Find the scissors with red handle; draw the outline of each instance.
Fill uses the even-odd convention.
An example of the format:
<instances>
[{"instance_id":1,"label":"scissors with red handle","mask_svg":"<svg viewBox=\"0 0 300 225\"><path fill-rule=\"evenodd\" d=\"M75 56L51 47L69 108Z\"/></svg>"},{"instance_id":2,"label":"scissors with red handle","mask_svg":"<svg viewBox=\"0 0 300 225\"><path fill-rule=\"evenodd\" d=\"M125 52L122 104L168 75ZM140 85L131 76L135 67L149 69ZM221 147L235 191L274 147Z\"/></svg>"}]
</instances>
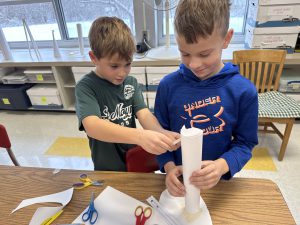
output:
<instances>
[{"instance_id":1,"label":"scissors with red handle","mask_svg":"<svg viewBox=\"0 0 300 225\"><path fill-rule=\"evenodd\" d=\"M144 225L147 220L151 217L152 213L152 208L150 207L143 208L142 206L137 206L135 210L136 224L137 225Z\"/></svg>"}]
</instances>

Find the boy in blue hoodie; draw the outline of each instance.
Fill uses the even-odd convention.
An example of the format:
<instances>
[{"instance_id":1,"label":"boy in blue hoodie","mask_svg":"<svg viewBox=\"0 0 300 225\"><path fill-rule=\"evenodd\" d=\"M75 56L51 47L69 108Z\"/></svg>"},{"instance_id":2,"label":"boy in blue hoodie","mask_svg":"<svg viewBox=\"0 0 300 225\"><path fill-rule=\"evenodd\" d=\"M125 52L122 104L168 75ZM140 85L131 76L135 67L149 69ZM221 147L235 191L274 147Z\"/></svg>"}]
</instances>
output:
<instances>
[{"instance_id":1,"label":"boy in blue hoodie","mask_svg":"<svg viewBox=\"0 0 300 225\"><path fill-rule=\"evenodd\" d=\"M174 22L176 39L181 56L182 63L178 70L164 77L161 81L158 88L155 105L155 114L164 129L179 132L183 125L202 129L204 134L203 143L202 167L192 173L189 181L200 190L211 188L216 185L221 178L230 179L235 173L239 172L252 156L252 149L258 142L257 134L258 124L258 98L256 89L252 83L240 74L237 66L230 63L224 64L221 59L222 50L227 48L233 35L233 30L229 29L230 7L229 0L181 0L176 10ZM166 185L169 192L174 196L183 196L185 192L184 185L177 179L182 173L182 158L181 149L173 152L167 152L157 157L161 170L167 172Z\"/></svg>"}]
</instances>

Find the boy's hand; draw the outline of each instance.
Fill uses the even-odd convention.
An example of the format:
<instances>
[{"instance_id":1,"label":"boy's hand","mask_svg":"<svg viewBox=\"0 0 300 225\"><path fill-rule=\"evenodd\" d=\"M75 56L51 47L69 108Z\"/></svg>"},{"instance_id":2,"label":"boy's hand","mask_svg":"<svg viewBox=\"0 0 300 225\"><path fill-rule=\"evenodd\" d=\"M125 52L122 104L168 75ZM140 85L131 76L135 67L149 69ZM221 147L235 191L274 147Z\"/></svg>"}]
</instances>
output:
<instances>
[{"instance_id":1,"label":"boy's hand","mask_svg":"<svg viewBox=\"0 0 300 225\"><path fill-rule=\"evenodd\" d=\"M166 178L166 186L168 191L172 196L179 197L183 197L185 194L185 188L183 184L178 178L179 177L182 175L182 166L176 166L167 171Z\"/></svg>"},{"instance_id":2,"label":"boy's hand","mask_svg":"<svg viewBox=\"0 0 300 225\"><path fill-rule=\"evenodd\" d=\"M171 149L168 150L172 151L177 150L180 146L181 144L180 139L178 142L178 138L179 140L180 138L180 134L175 132L163 129L163 130L160 132L164 134L173 140L172 142L173 146L172 144Z\"/></svg>"},{"instance_id":3,"label":"boy's hand","mask_svg":"<svg viewBox=\"0 0 300 225\"><path fill-rule=\"evenodd\" d=\"M154 131L148 130L141 130L141 132L138 138L138 145L139 145L148 152L154 154L158 155L170 150L174 150L175 149L177 145L174 146L173 142L177 139L173 138L176 133L172 135L174 136L168 135L168 136L162 133Z\"/></svg>"},{"instance_id":4,"label":"boy's hand","mask_svg":"<svg viewBox=\"0 0 300 225\"><path fill-rule=\"evenodd\" d=\"M223 159L217 159L219 160L211 161L202 161L201 169L194 171L191 176L190 179L191 184L195 185L198 189L202 190L209 189L215 186L219 181L222 175L229 171L228 166L225 160Z\"/></svg>"}]
</instances>

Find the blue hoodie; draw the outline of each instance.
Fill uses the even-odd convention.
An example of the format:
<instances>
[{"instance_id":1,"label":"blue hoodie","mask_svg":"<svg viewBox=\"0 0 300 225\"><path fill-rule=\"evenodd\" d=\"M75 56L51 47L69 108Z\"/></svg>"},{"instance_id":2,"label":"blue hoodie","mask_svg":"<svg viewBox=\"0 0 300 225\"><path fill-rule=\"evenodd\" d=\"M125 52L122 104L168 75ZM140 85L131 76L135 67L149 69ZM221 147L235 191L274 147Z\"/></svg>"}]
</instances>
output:
<instances>
[{"instance_id":1,"label":"blue hoodie","mask_svg":"<svg viewBox=\"0 0 300 225\"><path fill-rule=\"evenodd\" d=\"M215 160L219 158L225 159L229 167L229 172L222 177L229 180L235 173L239 172L252 156L252 149L258 142L257 132L258 128L258 96L255 86L247 79L240 74L237 66L227 62L220 72L205 80L201 80L192 73L183 63L178 70L164 77L160 83L157 92L155 104L155 114L163 128L180 133L182 126L190 127L192 126L202 129L204 133L203 139L202 160ZM167 152L157 157L161 171L165 172L163 167L167 162L172 161L177 165L181 165L182 161L181 148L173 152Z\"/></svg>"}]
</instances>

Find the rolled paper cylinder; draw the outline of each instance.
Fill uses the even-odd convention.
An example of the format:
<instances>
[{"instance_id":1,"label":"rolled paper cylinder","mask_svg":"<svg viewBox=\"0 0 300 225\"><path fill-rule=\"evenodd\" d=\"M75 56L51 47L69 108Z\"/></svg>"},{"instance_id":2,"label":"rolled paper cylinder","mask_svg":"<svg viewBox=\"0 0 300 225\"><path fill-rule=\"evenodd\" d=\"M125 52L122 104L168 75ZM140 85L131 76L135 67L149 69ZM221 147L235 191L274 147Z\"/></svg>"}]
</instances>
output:
<instances>
[{"instance_id":1,"label":"rolled paper cylinder","mask_svg":"<svg viewBox=\"0 0 300 225\"><path fill-rule=\"evenodd\" d=\"M84 45L83 38L82 27L80 23L76 24L78 36L78 42L81 55L84 55Z\"/></svg>"},{"instance_id":2,"label":"rolled paper cylinder","mask_svg":"<svg viewBox=\"0 0 300 225\"><path fill-rule=\"evenodd\" d=\"M186 212L193 214L198 212L200 208L200 190L193 185L191 185L189 180L192 173L196 170L201 169L202 154L203 132L202 130L194 127L187 129L183 126L181 130L181 139L182 159L183 173L184 183L186 191L185 198L185 208Z\"/></svg>"},{"instance_id":3,"label":"rolled paper cylinder","mask_svg":"<svg viewBox=\"0 0 300 225\"><path fill-rule=\"evenodd\" d=\"M61 54L57 43L56 38L55 40L54 30L52 30L53 45L53 54L55 58L61 58Z\"/></svg>"},{"instance_id":4,"label":"rolled paper cylinder","mask_svg":"<svg viewBox=\"0 0 300 225\"><path fill-rule=\"evenodd\" d=\"M7 42L5 36L1 27L0 28L0 47L2 51L4 60L13 60L13 57L11 51Z\"/></svg>"}]
</instances>

